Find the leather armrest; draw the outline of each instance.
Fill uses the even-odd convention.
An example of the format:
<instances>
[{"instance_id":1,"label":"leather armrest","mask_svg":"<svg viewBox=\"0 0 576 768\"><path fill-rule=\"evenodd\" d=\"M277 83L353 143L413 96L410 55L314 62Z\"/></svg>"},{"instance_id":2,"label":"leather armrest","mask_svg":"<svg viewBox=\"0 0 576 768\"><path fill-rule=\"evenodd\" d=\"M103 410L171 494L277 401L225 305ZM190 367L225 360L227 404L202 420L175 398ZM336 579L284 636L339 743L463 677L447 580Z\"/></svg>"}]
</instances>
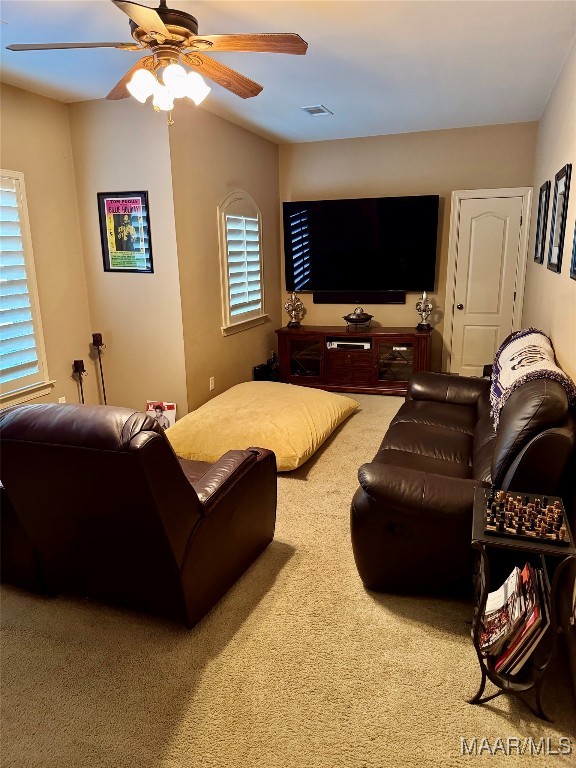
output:
<instances>
[{"instance_id":1,"label":"leather armrest","mask_svg":"<svg viewBox=\"0 0 576 768\"><path fill-rule=\"evenodd\" d=\"M210 467L208 471L192 484L202 505L204 514L209 514L220 502L257 463L275 455L271 451L259 448L250 448L246 450L233 450L229 451Z\"/></svg>"},{"instance_id":2,"label":"leather armrest","mask_svg":"<svg viewBox=\"0 0 576 768\"><path fill-rule=\"evenodd\" d=\"M458 405L475 406L482 394L490 388L490 381L482 378L464 377L453 375L428 372L420 372L413 375L408 386L407 399L441 402Z\"/></svg>"},{"instance_id":3,"label":"leather armrest","mask_svg":"<svg viewBox=\"0 0 576 768\"><path fill-rule=\"evenodd\" d=\"M475 487L489 487L488 483L475 479L448 478L444 476L413 469L375 463L362 464L358 473L360 483L365 493L385 510L420 515L424 513L438 518L458 514L472 509Z\"/></svg>"},{"instance_id":4,"label":"leather armrest","mask_svg":"<svg viewBox=\"0 0 576 768\"><path fill-rule=\"evenodd\" d=\"M496 476L495 481L497 487L505 490L512 489L522 489L523 491L550 495L558 495L558 490L561 485L562 476L569 466L573 454L575 441L575 427L571 421L567 426L543 431L532 439L517 455L513 462L509 466L504 477Z\"/></svg>"}]
</instances>

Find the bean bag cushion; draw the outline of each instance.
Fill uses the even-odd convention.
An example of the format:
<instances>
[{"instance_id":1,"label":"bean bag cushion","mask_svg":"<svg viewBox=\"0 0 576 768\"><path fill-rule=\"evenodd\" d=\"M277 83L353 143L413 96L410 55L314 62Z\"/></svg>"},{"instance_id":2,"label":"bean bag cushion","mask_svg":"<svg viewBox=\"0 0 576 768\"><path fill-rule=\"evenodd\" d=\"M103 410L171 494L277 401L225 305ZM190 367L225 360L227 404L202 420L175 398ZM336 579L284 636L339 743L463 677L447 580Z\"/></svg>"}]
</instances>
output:
<instances>
[{"instance_id":1,"label":"bean bag cushion","mask_svg":"<svg viewBox=\"0 0 576 768\"><path fill-rule=\"evenodd\" d=\"M317 389L273 382L253 382L238 384L182 418L165 432L179 458L213 463L229 450L246 448L251 446L267 448L275 452L279 471L289 471L301 466L322 444L339 424L358 408L359 404L349 397Z\"/></svg>"}]
</instances>

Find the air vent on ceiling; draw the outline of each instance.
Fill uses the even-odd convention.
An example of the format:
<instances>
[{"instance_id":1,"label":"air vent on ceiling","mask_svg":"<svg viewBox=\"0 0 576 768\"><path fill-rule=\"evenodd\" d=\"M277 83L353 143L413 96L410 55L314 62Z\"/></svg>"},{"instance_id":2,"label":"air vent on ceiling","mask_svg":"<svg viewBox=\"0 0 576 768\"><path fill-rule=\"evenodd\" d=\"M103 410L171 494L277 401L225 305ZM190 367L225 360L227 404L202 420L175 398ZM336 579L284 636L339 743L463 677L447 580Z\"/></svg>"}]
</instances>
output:
<instances>
[{"instance_id":1,"label":"air vent on ceiling","mask_svg":"<svg viewBox=\"0 0 576 768\"><path fill-rule=\"evenodd\" d=\"M302 107L302 109L310 115L313 116L329 115L333 115L333 113L323 105L319 104L321 105L317 105Z\"/></svg>"}]
</instances>

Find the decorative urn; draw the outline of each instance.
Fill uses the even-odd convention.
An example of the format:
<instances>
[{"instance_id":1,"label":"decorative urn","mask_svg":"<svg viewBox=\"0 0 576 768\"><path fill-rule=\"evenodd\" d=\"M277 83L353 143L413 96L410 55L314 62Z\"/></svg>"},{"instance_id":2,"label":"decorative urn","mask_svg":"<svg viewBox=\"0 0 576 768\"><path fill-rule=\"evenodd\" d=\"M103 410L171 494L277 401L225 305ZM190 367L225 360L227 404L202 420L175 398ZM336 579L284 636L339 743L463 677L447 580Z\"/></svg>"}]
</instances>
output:
<instances>
[{"instance_id":1,"label":"decorative urn","mask_svg":"<svg viewBox=\"0 0 576 768\"><path fill-rule=\"evenodd\" d=\"M290 321L288 322L287 327L294 327L292 328L300 327L300 322L302 314L304 310L304 304L297 296L296 292L292 292L289 300L283 305L290 317Z\"/></svg>"},{"instance_id":2,"label":"decorative urn","mask_svg":"<svg viewBox=\"0 0 576 768\"><path fill-rule=\"evenodd\" d=\"M349 329L351 328L356 329L361 326L364 328L369 328L373 315L366 313L362 307L356 307L353 312L345 316L342 317L347 323Z\"/></svg>"},{"instance_id":3,"label":"decorative urn","mask_svg":"<svg viewBox=\"0 0 576 768\"><path fill-rule=\"evenodd\" d=\"M433 309L433 305L431 301L427 296L426 291L424 291L422 295L418 300L415 307L417 312L421 317L421 322L416 327L417 330L426 331L430 330L431 326L427 321Z\"/></svg>"}]
</instances>

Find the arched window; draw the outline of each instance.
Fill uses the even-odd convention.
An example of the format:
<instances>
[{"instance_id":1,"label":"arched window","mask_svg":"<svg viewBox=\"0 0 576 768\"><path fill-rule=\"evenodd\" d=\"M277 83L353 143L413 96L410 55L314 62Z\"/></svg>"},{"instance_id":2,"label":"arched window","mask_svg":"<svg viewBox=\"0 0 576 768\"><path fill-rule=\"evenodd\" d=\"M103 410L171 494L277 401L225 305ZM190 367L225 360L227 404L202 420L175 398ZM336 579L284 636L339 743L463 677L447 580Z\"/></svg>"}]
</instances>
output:
<instances>
[{"instance_id":1,"label":"arched window","mask_svg":"<svg viewBox=\"0 0 576 768\"><path fill-rule=\"evenodd\" d=\"M265 320L261 231L262 227L261 213L254 199L245 191L237 189L229 193L218 206L219 233L223 316L223 333L227 335L261 323Z\"/></svg>"}]
</instances>

